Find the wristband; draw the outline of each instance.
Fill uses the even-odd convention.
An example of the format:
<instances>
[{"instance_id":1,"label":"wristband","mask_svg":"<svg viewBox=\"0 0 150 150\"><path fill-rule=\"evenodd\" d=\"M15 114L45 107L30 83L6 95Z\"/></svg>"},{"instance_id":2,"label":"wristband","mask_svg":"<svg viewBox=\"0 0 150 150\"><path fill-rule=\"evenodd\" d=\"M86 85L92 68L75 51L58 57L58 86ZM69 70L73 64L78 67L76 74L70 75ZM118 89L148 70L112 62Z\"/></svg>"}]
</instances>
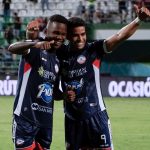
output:
<instances>
[{"instance_id":1,"label":"wristband","mask_svg":"<svg viewBox=\"0 0 150 150\"><path fill-rule=\"evenodd\" d=\"M135 21L135 23L139 24L141 21L138 16L134 21Z\"/></svg>"}]
</instances>

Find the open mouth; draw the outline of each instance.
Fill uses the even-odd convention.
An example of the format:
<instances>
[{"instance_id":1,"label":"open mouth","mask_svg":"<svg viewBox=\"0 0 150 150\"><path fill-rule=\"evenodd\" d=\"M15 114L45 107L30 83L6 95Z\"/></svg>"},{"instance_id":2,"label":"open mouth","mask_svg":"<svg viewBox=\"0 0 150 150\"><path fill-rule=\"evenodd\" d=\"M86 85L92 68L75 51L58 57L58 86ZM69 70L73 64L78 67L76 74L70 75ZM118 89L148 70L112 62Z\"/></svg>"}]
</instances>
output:
<instances>
[{"instance_id":1,"label":"open mouth","mask_svg":"<svg viewBox=\"0 0 150 150\"><path fill-rule=\"evenodd\" d=\"M62 45L62 41L56 41L55 40L54 45L58 46Z\"/></svg>"},{"instance_id":2,"label":"open mouth","mask_svg":"<svg viewBox=\"0 0 150 150\"><path fill-rule=\"evenodd\" d=\"M56 40L55 44L59 45L63 43L61 41L57 41Z\"/></svg>"},{"instance_id":3,"label":"open mouth","mask_svg":"<svg viewBox=\"0 0 150 150\"><path fill-rule=\"evenodd\" d=\"M80 47L84 47L84 43L77 43L77 46Z\"/></svg>"}]
</instances>

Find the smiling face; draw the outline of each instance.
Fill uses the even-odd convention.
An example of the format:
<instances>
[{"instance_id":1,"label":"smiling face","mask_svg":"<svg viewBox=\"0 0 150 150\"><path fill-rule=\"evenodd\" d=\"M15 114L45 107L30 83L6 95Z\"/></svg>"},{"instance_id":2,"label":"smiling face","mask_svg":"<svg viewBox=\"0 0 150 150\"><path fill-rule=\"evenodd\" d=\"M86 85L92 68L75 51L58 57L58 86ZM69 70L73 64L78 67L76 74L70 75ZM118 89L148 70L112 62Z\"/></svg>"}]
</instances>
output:
<instances>
[{"instance_id":1,"label":"smiling face","mask_svg":"<svg viewBox=\"0 0 150 150\"><path fill-rule=\"evenodd\" d=\"M75 51L76 49L79 50L80 50L84 48L87 38L86 35L86 31L84 26L78 26L80 27L76 27L72 28L71 33L69 33L70 35L69 34L69 39L74 47Z\"/></svg>"},{"instance_id":2,"label":"smiling face","mask_svg":"<svg viewBox=\"0 0 150 150\"><path fill-rule=\"evenodd\" d=\"M60 48L61 46L64 42L66 38L67 32L67 25L63 23L55 22L48 22L47 28L46 35L47 38L51 38L55 40L54 41L53 48L56 49Z\"/></svg>"}]
</instances>

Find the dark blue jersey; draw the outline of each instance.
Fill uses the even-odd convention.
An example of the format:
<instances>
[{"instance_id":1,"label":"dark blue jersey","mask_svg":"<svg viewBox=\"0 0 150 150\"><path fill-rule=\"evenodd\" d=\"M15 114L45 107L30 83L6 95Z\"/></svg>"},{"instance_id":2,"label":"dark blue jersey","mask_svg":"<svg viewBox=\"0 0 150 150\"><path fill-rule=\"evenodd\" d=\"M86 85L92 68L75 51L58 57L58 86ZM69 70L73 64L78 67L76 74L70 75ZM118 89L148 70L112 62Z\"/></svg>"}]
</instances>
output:
<instances>
[{"instance_id":1,"label":"dark blue jersey","mask_svg":"<svg viewBox=\"0 0 150 150\"><path fill-rule=\"evenodd\" d=\"M54 53L50 53L46 51L43 51L39 49L31 48L29 54L22 56L19 69L17 91L14 106L14 114L18 116L22 117L39 126L47 127L51 127L52 123L53 105L53 93L55 82L57 78L59 69L59 62L55 54Z\"/></svg>"},{"instance_id":2,"label":"dark blue jersey","mask_svg":"<svg viewBox=\"0 0 150 150\"><path fill-rule=\"evenodd\" d=\"M105 104L104 104L101 92L100 79L100 67L102 58L105 53L104 51L103 44L104 41L96 41L92 43L87 43L84 49L80 51L80 50L76 51L72 51L71 45L66 46L66 51L58 55L60 57L61 69L62 88L64 92L68 87L73 87L76 93L76 98L75 102L70 102L64 101L65 112L68 117L74 120L80 120L88 118L96 112L105 110Z\"/></svg>"}]
</instances>

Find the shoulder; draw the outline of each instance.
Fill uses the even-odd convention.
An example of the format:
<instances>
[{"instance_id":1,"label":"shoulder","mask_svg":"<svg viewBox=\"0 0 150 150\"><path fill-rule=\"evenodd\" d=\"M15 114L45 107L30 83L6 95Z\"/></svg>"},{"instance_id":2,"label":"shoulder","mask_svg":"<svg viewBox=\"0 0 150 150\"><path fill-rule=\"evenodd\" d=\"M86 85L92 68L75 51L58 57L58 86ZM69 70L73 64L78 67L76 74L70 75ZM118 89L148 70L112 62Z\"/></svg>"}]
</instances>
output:
<instances>
[{"instance_id":1,"label":"shoulder","mask_svg":"<svg viewBox=\"0 0 150 150\"><path fill-rule=\"evenodd\" d=\"M40 57L41 53L43 53L42 50L32 47L33 48L29 48L26 54L23 55L24 58L32 59L33 57L35 59Z\"/></svg>"},{"instance_id":2,"label":"shoulder","mask_svg":"<svg viewBox=\"0 0 150 150\"><path fill-rule=\"evenodd\" d=\"M69 51L69 44L65 45L67 44L63 44L56 52L57 57L63 59L61 58L66 57Z\"/></svg>"},{"instance_id":3,"label":"shoulder","mask_svg":"<svg viewBox=\"0 0 150 150\"><path fill-rule=\"evenodd\" d=\"M94 49L95 50L99 49L103 49L103 46L104 40L97 40L90 43L87 43L87 45L88 49Z\"/></svg>"}]
</instances>

